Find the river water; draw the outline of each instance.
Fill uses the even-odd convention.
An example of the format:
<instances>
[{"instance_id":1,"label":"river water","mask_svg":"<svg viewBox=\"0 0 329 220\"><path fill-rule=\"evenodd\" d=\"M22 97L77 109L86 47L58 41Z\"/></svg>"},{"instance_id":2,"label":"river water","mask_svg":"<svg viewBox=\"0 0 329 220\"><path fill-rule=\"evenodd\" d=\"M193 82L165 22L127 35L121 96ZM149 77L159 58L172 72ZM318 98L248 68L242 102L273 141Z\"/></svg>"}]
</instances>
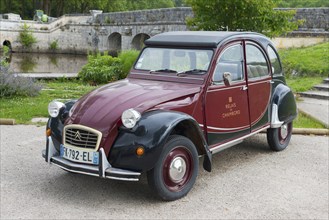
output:
<instances>
[{"instance_id":1,"label":"river water","mask_svg":"<svg viewBox=\"0 0 329 220\"><path fill-rule=\"evenodd\" d=\"M85 55L56 54L31 53L12 53L10 59L9 58L10 65L9 69L16 73L50 73L48 74L55 73L78 73L81 69L87 62L87 56Z\"/></svg>"}]
</instances>

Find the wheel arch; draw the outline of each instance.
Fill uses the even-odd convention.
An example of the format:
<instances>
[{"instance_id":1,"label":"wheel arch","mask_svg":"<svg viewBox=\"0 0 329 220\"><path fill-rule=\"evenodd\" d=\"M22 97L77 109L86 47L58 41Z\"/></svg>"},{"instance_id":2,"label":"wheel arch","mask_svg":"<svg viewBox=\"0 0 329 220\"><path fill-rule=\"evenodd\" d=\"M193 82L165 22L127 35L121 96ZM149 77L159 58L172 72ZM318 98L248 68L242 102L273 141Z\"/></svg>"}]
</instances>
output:
<instances>
[{"instance_id":1,"label":"wheel arch","mask_svg":"<svg viewBox=\"0 0 329 220\"><path fill-rule=\"evenodd\" d=\"M196 123L191 120L187 119L186 119L179 122L175 125L171 131L169 136L168 137L171 135L180 135L190 139L195 146L200 157L200 155L202 155L206 154L206 151L204 147L205 142L202 135L201 136L200 132L197 127Z\"/></svg>"},{"instance_id":2,"label":"wheel arch","mask_svg":"<svg viewBox=\"0 0 329 220\"><path fill-rule=\"evenodd\" d=\"M294 95L290 88L287 86L283 84L278 84L275 88L273 94L271 103L272 103L272 111L271 127L275 127L273 128L279 127L283 124L281 123L287 123L293 121L297 116L297 107Z\"/></svg>"},{"instance_id":3,"label":"wheel arch","mask_svg":"<svg viewBox=\"0 0 329 220\"><path fill-rule=\"evenodd\" d=\"M137 124L133 129L127 129L121 126L119 130L119 134L110 150L109 156L109 160L112 165L124 169L132 169L142 171L147 171L153 168L157 162L157 160L163 150L166 143L169 137L174 134L181 135L190 139L195 146L200 155L205 155L204 160L204 169L211 172L211 154L198 124L192 116L181 112L162 110L152 110L154 111L145 112ZM135 154L134 155L135 149L139 146L143 146L145 149L145 153L142 158L137 158Z\"/></svg>"}]
</instances>

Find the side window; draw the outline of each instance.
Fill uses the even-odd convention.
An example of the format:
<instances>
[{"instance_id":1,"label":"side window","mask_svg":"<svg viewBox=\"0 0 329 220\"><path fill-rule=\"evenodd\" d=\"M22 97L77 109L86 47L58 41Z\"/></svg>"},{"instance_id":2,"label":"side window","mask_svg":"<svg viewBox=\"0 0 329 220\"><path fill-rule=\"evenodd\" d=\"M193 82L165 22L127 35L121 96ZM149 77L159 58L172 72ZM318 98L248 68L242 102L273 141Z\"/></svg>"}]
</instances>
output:
<instances>
[{"instance_id":1,"label":"side window","mask_svg":"<svg viewBox=\"0 0 329 220\"><path fill-rule=\"evenodd\" d=\"M260 77L267 76L269 75L269 71L265 56L264 55L260 49L254 45L250 44L247 44L246 47L246 58L247 70L248 78L256 78Z\"/></svg>"},{"instance_id":2,"label":"side window","mask_svg":"<svg viewBox=\"0 0 329 220\"><path fill-rule=\"evenodd\" d=\"M242 46L241 44L237 44L229 47L226 49L224 51L220 56L217 62L217 63L213 77L213 81L217 83L223 83L223 74L228 71L231 75L233 83L235 81L239 81L244 79L243 70L243 59Z\"/></svg>"},{"instance_id":3,"label":"side window","mask_svg":"<svg viewBox=\"0 0 329 220\"><path fill-rule=\"evenodd\" d=\"M268 46L267 49L271 64L272 68L272 71L274 75L278 75L282 74L282 68L277 54L272 47L273 46Z\"/></svg>"}]
</instances>

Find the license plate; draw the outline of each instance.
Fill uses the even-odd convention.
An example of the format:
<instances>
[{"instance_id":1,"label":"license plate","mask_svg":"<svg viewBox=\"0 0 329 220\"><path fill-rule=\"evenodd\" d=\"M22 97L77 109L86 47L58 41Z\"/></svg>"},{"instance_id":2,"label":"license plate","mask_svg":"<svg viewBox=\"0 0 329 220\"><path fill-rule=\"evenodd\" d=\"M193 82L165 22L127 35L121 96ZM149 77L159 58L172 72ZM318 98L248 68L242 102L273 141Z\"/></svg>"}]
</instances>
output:
<instances>
[{"instance_id":1,"label":"license plate","mask_svg":"<svg viewBox=\"0 0 329 220\"><path fill-rule=\"evenodd\" d=\"M60 146L60 156L64 158L75 162L93 164L98 165L99 163L99 154L98 152L79 150L81 149L74 149L67 146L61 145Z\"/></svg>"}]
</instances>

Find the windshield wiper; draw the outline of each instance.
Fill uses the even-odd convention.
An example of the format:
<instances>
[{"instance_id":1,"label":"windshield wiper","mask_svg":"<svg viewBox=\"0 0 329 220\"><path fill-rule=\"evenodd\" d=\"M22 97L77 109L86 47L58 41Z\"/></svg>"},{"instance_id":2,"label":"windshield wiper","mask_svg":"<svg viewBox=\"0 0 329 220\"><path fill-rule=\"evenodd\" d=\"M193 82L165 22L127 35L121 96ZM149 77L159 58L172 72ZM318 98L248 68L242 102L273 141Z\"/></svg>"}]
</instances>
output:
<instances>
[{"instance_id":1,"label":"windshield wiper","mask_svg":"<svg viewBox=\"0 0 329 220\"><path fill-rule=\"evenodd\" d=\"M173 73L177 73L177 71L176 70L166 69L161 69L157 70L152 70L148 73L154 74L152 73L161 72L166 72Z\"/></svg>"},{"instance_id":2,"label":"windshield wiper","mask_svg":"<svg viewBox=\"0 0 329 220\"><path fill-rule=\"evenodd\" d=\"M207 70L199 69L192 69L190 70L189 70L177 73L176 75L179 76L184 76L186 74L192 74L199 75L203 73L207 72Z\"/></svg>"}]
</instances>

